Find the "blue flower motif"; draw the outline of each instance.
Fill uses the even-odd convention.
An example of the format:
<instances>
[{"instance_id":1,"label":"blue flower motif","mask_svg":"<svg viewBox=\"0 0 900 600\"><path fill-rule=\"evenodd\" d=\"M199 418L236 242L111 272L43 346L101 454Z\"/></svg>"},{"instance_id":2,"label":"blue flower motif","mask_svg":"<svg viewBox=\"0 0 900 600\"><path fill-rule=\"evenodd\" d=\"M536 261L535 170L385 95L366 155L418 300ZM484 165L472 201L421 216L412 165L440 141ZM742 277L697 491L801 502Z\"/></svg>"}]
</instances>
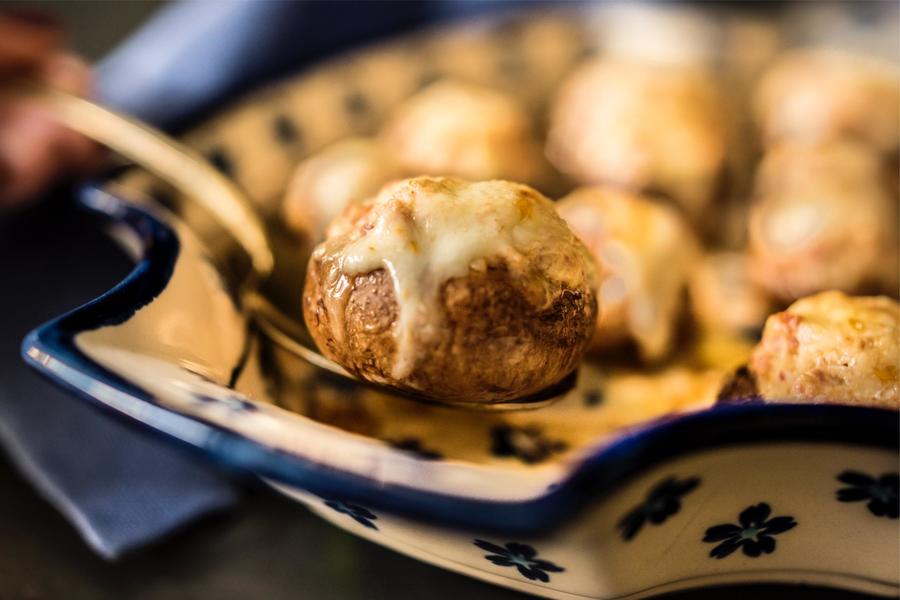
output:
<instances>
[{"instance_id":1,"label":"blue flower motif","mask_svg":"<svg viewBox=\"0 0 900 600\"><path fill-rule=\"evenodd\" d=\"M348 502L333 500L325 500L325 505L340 513L350 516L352 519L366 527L377 531L378 527L372 521L377 519L377 516L365 508L355 504Z\"/></svg>"},{"instance_id":2,"label":"blue flower motif","mask_svg":"<svg viewBox=\"0 0 900 600\"><path fill-rule=\"evenodd\" d=\"M232 413L253 412L258 410L257 406L251 402L236 394L229 394L222 397L216 397L203 394L193 394L194 399L203 404L213 404L222 406Z\"/></svg>"},{"instance_id":3,"label":"blue flower motif","mask_svg":"<svg viewBox=\"0 0 900 600\"><path fill-rule=\"evenodd\" d=\"M629 512L617 524L624 540L629 541L641 530L646 520L655 525L663 524L670 516L677 514L681 508L681 497L695 489L700 483L700 477L690 477L680 481L671 475L655 485L647 494L644 501Z\"/></svg>"},{"instance_id":4,"label":"blue flower motif","mask_svg":"<svg viewBox=\"0 0 900 600\"><path fill-rule=\"evenodd\" d=\"M344 99L344 109L352 116L363 116L368 113L370 109L370 102L362 92L355 91L346 95Z\"/></svg>"},{"instance_id":5,"label":"blue flower motif","mask_svg":"<svg viewBox=\"0 0 900 600\"><path fill-rule=\"evenodd\" d=\"M301 132L291 118L284 114L278 114L272 122L272 129L277 140L282 144L286 146L291 146L302 138Z\"/></svg>"},{"instance_id":6,"label":"blue flower motif","mask_svg":"<svg viewBox=\"0 0 900 600\"><path fill-rule=\"evenodd\" d=\"M484 540L476 539L472 542L478 547L491 553L483 557L497 566L516 567L520 574L530 580L538 580L545 583L550 581L549 572L562 572L566 570L549 561L537 558L537 552L529 545L513 542L506 543L504 547Z\"/></svg>"},{"instance_id":7,"label":"blue flower motif","mask_svg":"<svg viewBox=\"0 0 900 600\"><path fill-rule=\"evenodd\" d=\"M851 486L837 490L837 499L841 502L852 502L867 501L867 509L876 516L897 519L900 515L900 476L896 473L884 473L877 479L861 472L846 470L837 476L838 480Z\"/></svg>"},{"instance_id":8,"label":"blue flower motif","mask_svg":"<svg viewBox=\"0 0 900 600\"><path fill-rule=\"evenodd\" d=\"M706 531L703 541L709 543L722 542L710 551L709 556L721 559L731 554L741 547L745 555L752 558L758 557L762 554L770 554L775 551L776 543L772 536L782 533L794 528L798 523L790 516L781 516L770 519L771 509L769 505L764 502L744 509L739 516L739 525L729 523L710 527Z\"/></svg>"},{"instance_id":9,"label":"blue flower motif","mask_svg":"<svg viewBox=\"0 0 900 600\"><path fill-rule=\"evenodd\" d=\"M590 389L583 392L583 404L587 407L596 407L603 403L604 397L603 390L598 388L599 389Z\"/></svg>"},{"instance_id":10,"label":"blue flower motif","mask_svg":"<svg viewBox=\"0 0 900 600\"><path fill-rule=\"evenodd\" d=\"M233 158L225 148L221 147L215 147L208 151L206 157L209 162L218 170L223 174L230 177L233 177L235 173L235 166Z\"/></svg>"},{"instance_id":11,"label":"blue flower motif","mask_svg":"<svg viewBox=\"0 0 900 600\"><path fill-rule=\"evenodd\" d=\"M423 445L420 440L413 438L404 438L397 440L387 440L387 443L394 448L408 453L422 460L439 460L443 457L441 453L430 449Z\"/></svg>"},{"instance_id":12,"label":"blue flower motif","mask_svg":"<svg viewBox=\"0 0 900 600\"><path fill-rule=\"evenodd\" d=\"M567 449L567 444L560 440L555 440L547 437L539 427L533 425L520 427L507 424L495 425L491 430L492 450L493 455L502 457L513 456L527 464L535 464L546 460L555 454L561 453Z\"/></svg>"}]
</instances>

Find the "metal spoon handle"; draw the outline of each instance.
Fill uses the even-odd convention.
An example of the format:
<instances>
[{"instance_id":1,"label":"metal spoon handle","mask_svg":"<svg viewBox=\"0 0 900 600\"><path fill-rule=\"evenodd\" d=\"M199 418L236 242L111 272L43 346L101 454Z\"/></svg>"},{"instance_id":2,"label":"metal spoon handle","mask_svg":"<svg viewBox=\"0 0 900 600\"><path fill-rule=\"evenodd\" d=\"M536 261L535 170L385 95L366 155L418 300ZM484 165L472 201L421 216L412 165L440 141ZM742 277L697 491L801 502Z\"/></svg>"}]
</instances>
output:
<instances>
[{"instance_id":1,"label":"metal spoon handle","mask_svg":"<svg viewBox=\"0 0 900 600\"><path fill-rule=\"evenodd\" d=\"M108 109L90 101L35 82L26 82L7 87L4 91L26 98L48 110L62 124L103 145L149 171L203 206L242 246L250 257L255 271L261 281L273 270L274 258L263 225L248 199L234 183L220 173L196 152L151 126ZM251 310L265 335L274 342L313 365L354 381L365 384L325 356L302 343L281 323L264 310L265 302L253 292L248 297ZM562 396L574 386L576 376L574 372L561 382L526 398L494 404L455 402L449 404L476 410L514 410L538 408ZM433 399L406 391L389 389L393 391L420 401L435 403Z\"/></svg>"},{"instance_id":2,"label":"metal spoon handle","mask_svg":"<svg viewBox=\"0 0 900 600\"><path fill-rule=\"evenodd\" d=\"M60 123L95 141L139 165L202 205L241 245L249 255L255 272L262 278L271 272L274 260L262 223L249 201L237 186L213 167L198 153L160 131L142 122L115 112L90 101L36 82L23 82L5 90L39 105L50 112Z\"/></svg>"}]
</instances>

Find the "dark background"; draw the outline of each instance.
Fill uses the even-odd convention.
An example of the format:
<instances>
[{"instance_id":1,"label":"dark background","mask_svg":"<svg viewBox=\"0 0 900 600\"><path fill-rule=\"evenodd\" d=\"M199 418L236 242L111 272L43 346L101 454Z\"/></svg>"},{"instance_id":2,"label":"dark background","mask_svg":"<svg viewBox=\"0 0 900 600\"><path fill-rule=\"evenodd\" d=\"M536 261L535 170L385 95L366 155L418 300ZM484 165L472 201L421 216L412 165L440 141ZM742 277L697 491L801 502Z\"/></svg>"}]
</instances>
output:
<instances>
[{"instance_id":1,"label":"dark background","mask_svg":"<svg viewBox=\"0 0 900 600\"><path fill-rule=\"evenodd\" d=\"M104 562L88 549L72 527L30 487L0 450L0 600L58 598L72 599L269 598L387 599L402 598L520 598L524 596L426 565L345 533L308 513L304 508L266 489L248 486L245 502L232 512L211 516L162 542L113 563ZM64 394L26 369L18 355L19 342L29 329L107 290L128 272L130 264L89 216L79 211L63 189L43 201L12 214L0 215L0 401L26 401L29 397ZM24 4L56 15L69 27L71 47L95 60L163 3L158 1L126 2L81 1L0 4L0 8ZM769 598L814 599L863 598L855 595L809 588L759 587L723 588L666 597L671 600L693 600Z\"/></svg>"}]
</instances>

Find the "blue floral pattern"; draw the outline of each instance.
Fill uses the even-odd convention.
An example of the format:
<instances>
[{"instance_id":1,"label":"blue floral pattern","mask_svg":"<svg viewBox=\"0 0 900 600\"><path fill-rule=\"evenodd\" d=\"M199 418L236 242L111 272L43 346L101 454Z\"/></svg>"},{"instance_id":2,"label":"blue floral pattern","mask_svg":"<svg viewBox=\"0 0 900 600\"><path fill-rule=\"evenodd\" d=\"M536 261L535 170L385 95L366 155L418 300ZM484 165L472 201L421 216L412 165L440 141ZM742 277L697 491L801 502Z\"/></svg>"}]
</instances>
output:
<instances>
[{"instance_id":1,"label":"blue floral pattern","mask_svg":"<svg viewBox=\"0 0 900 600\"><path fill-rule=\"evenodd\" d=\"M194 399L203 404L220 406L232 413L238 413L254 412L259 409L255 404L239 395L235 394L229 394L222 397L216 397L203 394L193 394Z\"/></svg>"},{"instance_id":2,"label":"blue floral pattern","mask_svg":"<svg viewBox=\"0 0 900 600\"><path fill-rule=\"evenodd\" d=\"M739 524L728 523L707 528L703 541L709 543L721 542L710 551L709 556L718 559L724 558L741 548L746 556L753 558L774 552L776 545L774 536L793 529L798 523L790 516L778 516L770 519L771 509L769 505L764 502L744 509L738 517Z\"/></svg>"},{"instance_id":3,"label":"blue floral pattern","mask_svg":"<svg viewBox=\"0 0 900 600\"><path fill-rule=\"evenodd\" d=\"M443 458L442 454L423 445L420 440L413 438L404 438L396 440L387 440L387 443L396 449L410 454L422 460L439 460Z\"/></svg>"},{"instance_id":4,"label":"blue floral pattern","mask_svg":"<svg viewBox=\"0 0 900 600\"><path fill-rule=\"evenodd\" d=\"M549 561L537 558L538 554L534 548L526 544L509 542L502 546L480 539L476 539L472 542L481 549L491 553L484 556L485 559L496 565L506 567L516 567L521 575L532 581L536 580L546 583L551 579L548 573L556 573L566 570Z\"/></svg>"},{"instance_id":5,"label":"blue floral pattern","mask_svg":"<svg viewBox=\"0 0 900 600\"><path fill-rule=\"evenodd\" d=\"M548 438L538 426L525 426L521 427L505 424L494 426L491 431L492 453L496 456L505 457L509 456L517 458L527 464L535 464L546 460L555 454L565 451L568 446L564 441Z\"/></svg>"},{"instance_id":6,"label":"blue floral pattern","mask_svg":"<svg viewBox=\"0 0 900 600\"><path fill-rule=\"evenodd\" d=\"M367 509L361 506L349 502L333 500L325 500L325 505L340 513L347 515L357 522L366 527L378 531L378 526L371 521L377 520L377 516Z\"/></svg>"},{"instance_id":7,"label":"blue floral pattern","mask_svg":"<svg viewBox=\"0 0 900 600\"><path fill-rule=\"evenodd\" d=\"M850 486L836 491L838 502L857 502L866 501L868 510L875 516L896 519L900 516L900 476L896 473L885 473L876 478L857 471L847 470L837 476L837 480Z\"/></svg>"},{"instance_id":8,"label":"blue floral pattern","mask_svg":"<svg viewBox=\"0 0 900 600\"><path fill-rule=\"evenodd\" d=\"M208 151L206 157L211 164L224 175L231 177L235 176L235 165L232 157L227 150L221 147L215 147Z\"/></svg>"},{"instance_id":9,"label":"blue floral pattern","mask_svg":"<svg viewBox=\"0 0 900 600\"><path fill-rule=\"evenodd\" d=\"M691 477L680 480L674 477L670 476L655 485L647 494L644 501L624 516L617 524L622 536L625 541L631 540L642 528L647 521L655 525L663 524L670 516L677 514L681 508L681 498L696 488L700 482L700 477Z\"/></svg>"},{"instance_id":10,"label":"blue floral pattern","mask_svg":"<svg viewBox=\"0 0 900 600\"><path fill-rule=\"evenodd\" d=\"M281 144L289 146L294 144L302 139L301 133L291 118L284 114L279 114L272 120L272 129L276 138Z\"/></svg>"},{"instance_id":11,"label":"blue floral pattern","mask_svg":"<svg viewBox=\"0 0 900 600\"><path fill-rule=\"evenodd\" d=\"M601 405L604 399L603 389L590 389L583 392L583 402L584 406L592 408Z\"/></svg>"}]
</instances>

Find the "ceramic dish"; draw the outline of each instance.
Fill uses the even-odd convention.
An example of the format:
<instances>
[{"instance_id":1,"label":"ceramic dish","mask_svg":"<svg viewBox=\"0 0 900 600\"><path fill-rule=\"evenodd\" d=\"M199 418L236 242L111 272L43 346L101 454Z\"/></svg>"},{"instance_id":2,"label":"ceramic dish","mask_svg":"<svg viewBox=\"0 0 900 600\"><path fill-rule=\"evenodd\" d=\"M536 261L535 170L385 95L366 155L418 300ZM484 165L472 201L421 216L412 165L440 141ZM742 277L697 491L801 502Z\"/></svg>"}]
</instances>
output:
<instances>
[{"instance_id":1,"label":"ceramic dish","mask_svg":"<svg viewBox=\"0 0 900 600\"><path fill-rule=\"evenodd\" d=\"M246 256L194 206L138 173L116 183L86 187L81 202L105 219L138 264L128 278L101 297L35 330L23 343L23 356L39 371L98 406L262 479L338 526L419 559L504 586L554 598L625 598L699 586L743 582L817 583L888 596L897 594L898 419L895 412L838 406L712 405L719 379L688 379L675 367L650 386L640 375L583 368L576 389L554 405L532 411L475 413L422 405L329 377L255 334L238 293L247 271ZM186 138L253 196L263 216L271 216L292 164L307 152L347 134L371 131L390 106L436 75L449 73L520 88L536 106L572 63L591 49L586 20L556 16L509 20L431 33L344 58L248 100ZM297 284L296 254L277 250L285 240L272 220L277 275L265 293L277 307ZM624 401L623 385L642 389L641 402ZM535 48L555 48L551 57Z\"/></svg>"}]
</instances>

